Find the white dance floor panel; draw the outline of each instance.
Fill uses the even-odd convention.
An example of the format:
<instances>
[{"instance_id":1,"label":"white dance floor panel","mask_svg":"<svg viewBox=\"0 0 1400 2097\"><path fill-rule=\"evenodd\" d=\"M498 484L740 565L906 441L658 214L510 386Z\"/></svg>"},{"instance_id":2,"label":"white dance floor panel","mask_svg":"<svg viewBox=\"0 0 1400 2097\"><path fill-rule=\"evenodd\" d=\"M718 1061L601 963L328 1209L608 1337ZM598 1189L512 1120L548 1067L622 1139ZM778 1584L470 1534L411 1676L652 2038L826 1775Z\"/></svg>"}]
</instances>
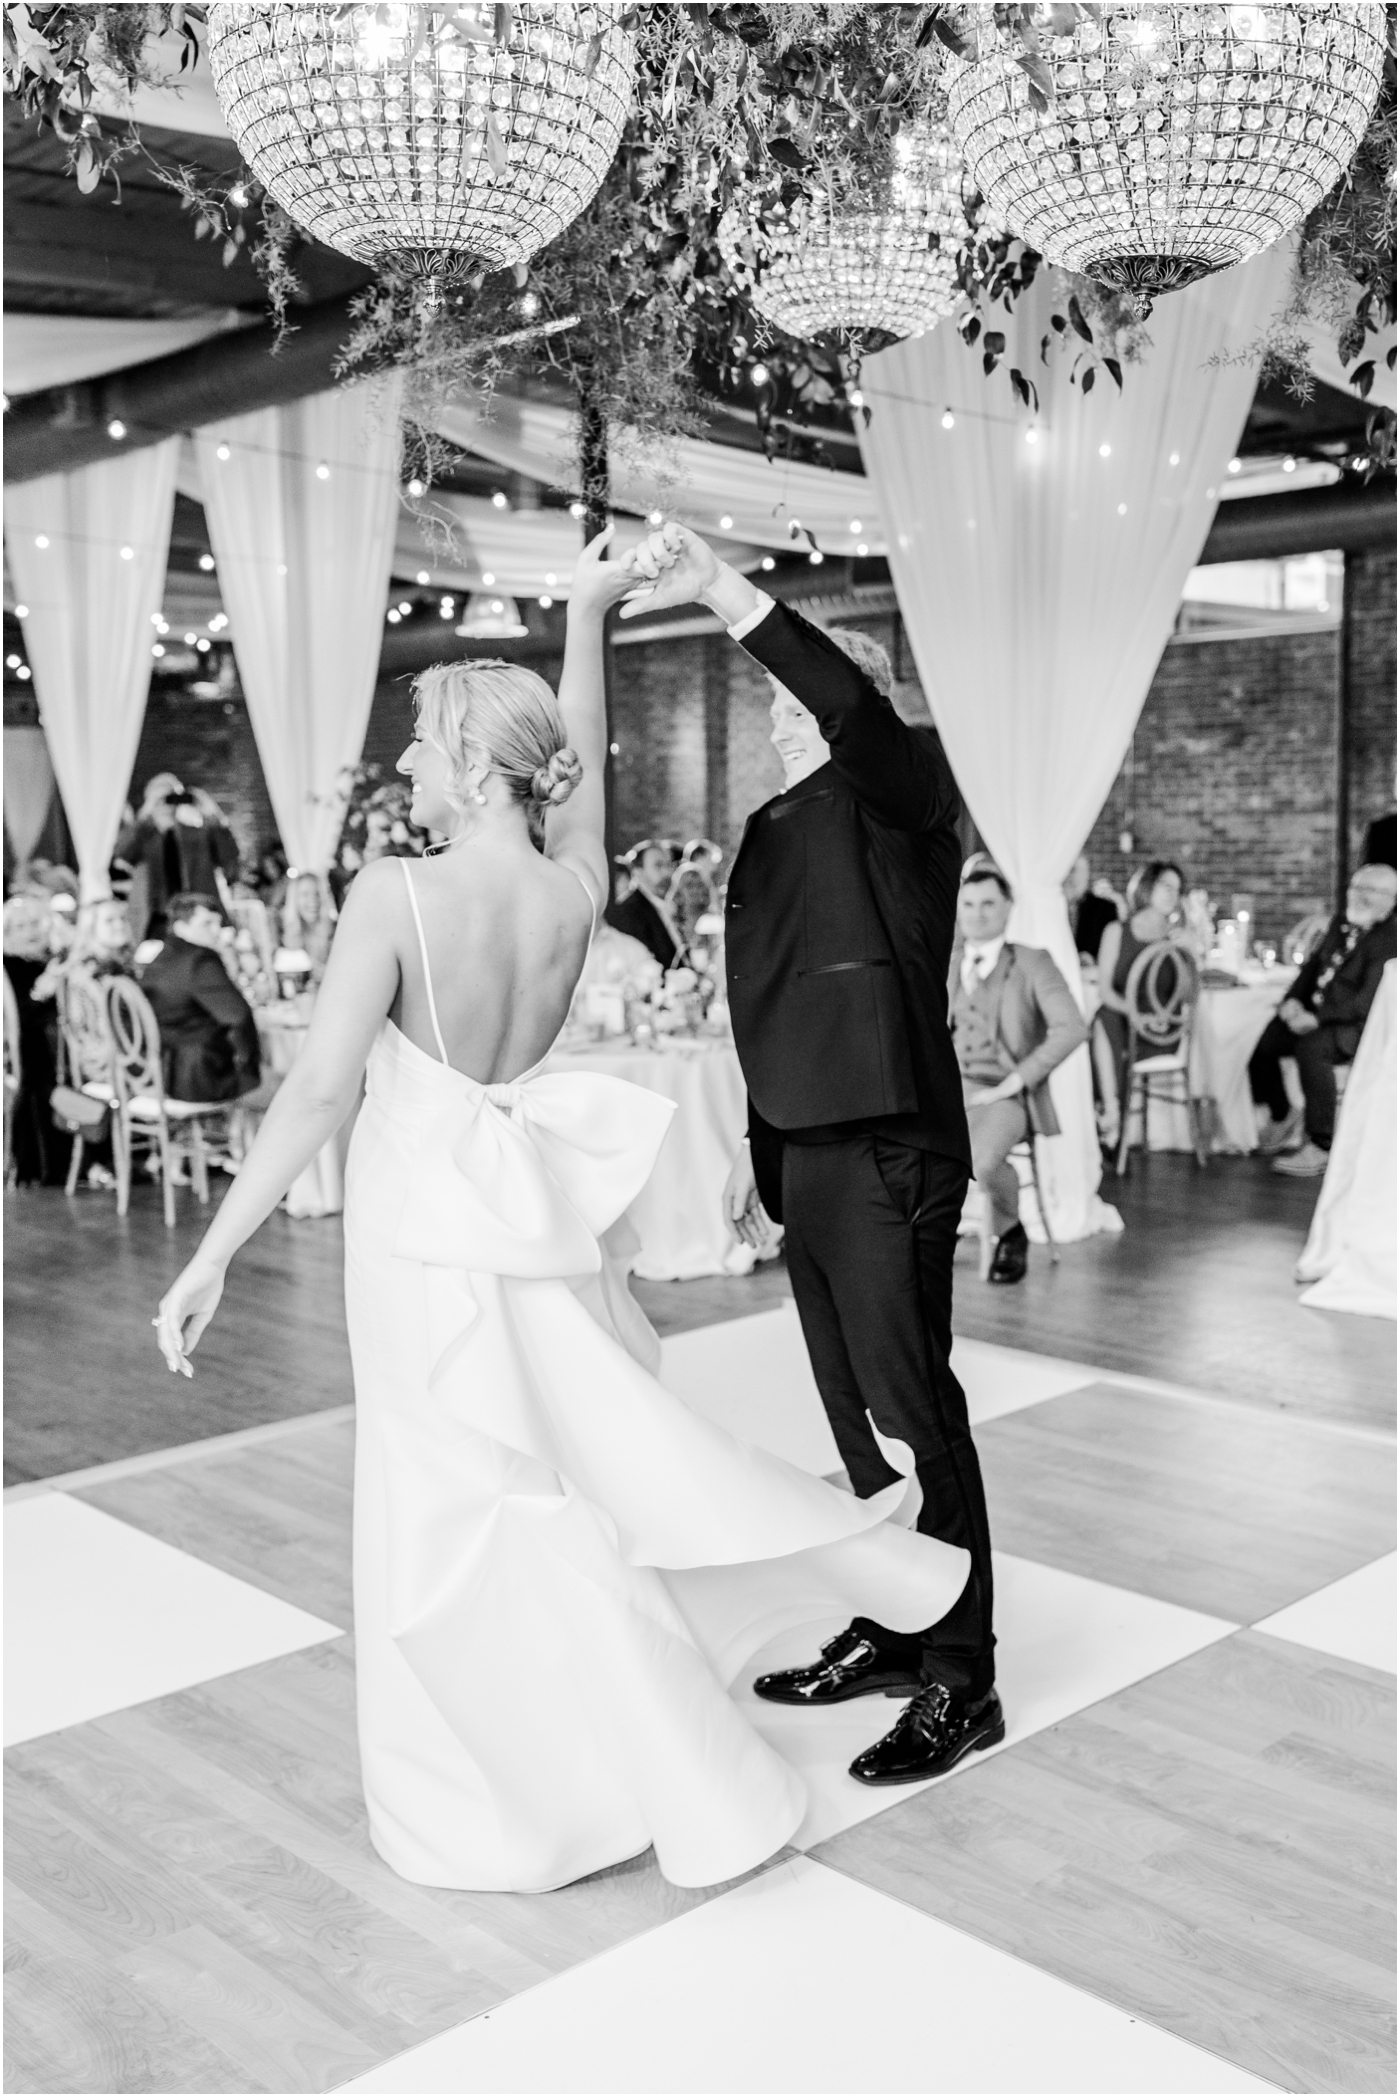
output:
<instances>
[{"instance_id":1,"label":"white dance floor panel","mask_svg":"<svg viewBox=\"0 0 1400 2097\"><path fill-rule=\"evenodd\" d=\"M342 1635L342 1630L59 1491L7 1503L4 1516L5 1624L4 1742L7 1746L105 1715Z\"/></svg>"},{"instance_id":2,"label":"white dance floor panel","mask_svg":"<svg viewBox=\"0 0 1400 2097\"><path fill-rule=\"evenodd\" d=\"M1259 1622L1254 1628L1282 1639L1386 1672L1397 1672L1397 1556L1393 1552Z\"/></svg>"},{"instance_id":3,"label":"white dance floor panel","mask_svg":"<svg viewBox=\"0 0 1400 2097\"><path fill-rule=\"evenodd\" d=\"M995 1553L998 1688L1006 1717L1005 1748L1045 1729L1214 1643L1239 1628L1229 1622L1016 1557ZM811 1631L796 1631L774 1641L742 1677L741 1701L747 1716L806 1780L810 1809L794 1845L806 1850L927 1786L869 1787L848 1776L850 1761L892 1726L902 1706L892 1699L867 1697L817 1711L763 1703L748 1687L756 1674L812 1659L820 1642ZM938 1782L951 1782L999 1748L974 1754Z\"/></svg>"},{"instance_id":4,"label":"white dance floor panel","mask_svg":"<svg viewBox=\"0 0 1400 2097\"><path fill-rule=\"evenodd\" d=\"M559 1976L341 2086L355 2092L844 2092L1255 2093L1273 2086L941 1922L805 1858L785 1863L660 1929Z\"/></svg>"},{"instance_id":5,"label":"white dance floor panel","mask_svg":"<svg viewBox=\"0 0 1400 2097\"><path fill-rule=\"evenodd\" d=\"M841 1461L815 1385L795 1305L790 1300L770 1311L672 1336L663 1341L662 1381L688 1404L735 1435L761 1446L814 1474L828 1476L841 1469ZM959 1337L954 1343L951 1362L966 1392L973 1425L1103 1380L1103 1371Z\"/></svg>"}]
</instances>

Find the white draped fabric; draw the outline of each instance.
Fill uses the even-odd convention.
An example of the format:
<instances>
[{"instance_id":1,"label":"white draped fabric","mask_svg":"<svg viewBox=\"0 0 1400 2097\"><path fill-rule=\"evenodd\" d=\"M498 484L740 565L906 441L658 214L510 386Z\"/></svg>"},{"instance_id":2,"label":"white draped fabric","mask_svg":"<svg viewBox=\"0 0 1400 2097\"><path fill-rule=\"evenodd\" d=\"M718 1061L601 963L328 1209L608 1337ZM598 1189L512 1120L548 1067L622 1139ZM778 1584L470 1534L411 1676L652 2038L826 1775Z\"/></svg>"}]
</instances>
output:
<instances>
[{"instance_id":1,"label":"white draped fabric","mask_svg":"<svg viewBox=\"0 0 1400 2097\"><path fill-rule=\"evenodd\" d=\"M134 764L152 668L152 615L160 609L170 540L178 439L174 438L65 473L7 486L4 501L7 557L18 599L27 605L26 642L45 734L77 855L83 897L87 901L108 893L108 869Z\"/></svg>"},{"instance_id":2,"label":"white draped fabric","mask_svg":"<svg viewBox=\"0 0 1400 2097\"><path fill-rule=\"evenodd\" d=\"M39 313L6 313L3 326L4 388L11 398L54 386L71 384L113 371L129 368L192 346L216 334L248 324L254 317L224 307L191 317L172 319L130 319Z\"/></svg>"},{"instance_id":3,"label":"white draped fabric","mask_svg":"<svg viewBox=\"0 0 1400 2097\"><path fill-rule=\"evenodd\" d=\"M1336 1133L1308 1240L1298 1267L1298 1279L1314 1283L1299 1300L1308 1307L1396 1319L1397 966L1393 960L1386 965L1342 1099Z\"/></svg>"},{"instance_id":4,"label":"white draped fabric","mask_svg":"<svg viewBox=\"0 0 1400 2097\"><path fill-rule=\"evenodd\" d=\"M575 562L583 544L580 524L566 509L499 509L487 498L436 492L400 514L393 563L394 577L406 581L425 576L434 586L448 590L498 589L521 597L549 594L563 600L569 595ZM711 530L709 541L733 564L745 569L758 565L759 550L735 541L732 536ZM618 516L612 556L620 559L640 541L649 528L639 517ZM451 533L451 545L442 543L444 530Z\"/></svg>"},{"instance_id":5,"label":"white draped fabric","mask_svg":"<svg viewBox=\"0 0 1400 2097\"><path fill-rule=\"evenodd\" d=\"M646 513L654 504L719 543L727 537L764 546L791 548L790 522L801 523L825 553L852 552L862 543L872 555L886 552L883 533L863 475L825 470L695 439L655 448L651 464L629 457L626 445L615 444L611 475L612 500L620 507ZM449 404L436 413L436 429L451 441L503 467L567 491L578 490L577 419L568 409L501 393L494 398L489 417L468 404Z\"/></svg>"},{"instance_id":6,"label":"white draped fabric","mask_svg":"<svg viewBox=\"0 0 1400 2097\"><path fill-rule=\"evenodd\" d=\"M947 325L881 353L866 364L862 384L873 414L862 439L867 472L880 508L899 600L926 695L974 820L1017 892L1012 937L1049 949L1077 996L1080 976L1061 886L1114 780L1212 518L1256 386L1253 361L1208 366L1210 357L1249 345L1273 314L1290 268L1287 250L1271 250L1248 264L1160 300L1150 322L1152 350L1126 374L1122 396L1104 373L1088 399L1039 358L1052 307L1053 282L1040 283L1003 319L1007 362L1039 384L1040 413L1019 409L1008 385L988 385L980 354ZM1101 1166L1093 1118L1088 1050L1078 1051L1051 1080L1063 1136L1039 1145L1051 1226L1062 1240L1120 1224L1097 1196Z\"/></svg>"},{"instance_id":7,"label":"white draped fabric","mask_svg":"<svg viewBox=\"0 0 1400 2097\"><path fill-rule=\"evenodd\" d=\"M281 839L294 867L323 872L331 863L342 822L337 781L360 757L374 689L397 520L400 386L397 378L337 389L207 426L195 434L208 526L240 675Z\"/></svg>"},{"instance_id":8,"label":"white draped fabric","mask_svg":"<svg viewBox=\"0 0 1400 2097\"><path fill-rule=\"evenodd\" d=\"M5 727L3 734L3 803L5 828L16 860L22 864L31 856L47 820L53 794L54 776L43 729L36 726Z\"/></svg>"}]
</instances>

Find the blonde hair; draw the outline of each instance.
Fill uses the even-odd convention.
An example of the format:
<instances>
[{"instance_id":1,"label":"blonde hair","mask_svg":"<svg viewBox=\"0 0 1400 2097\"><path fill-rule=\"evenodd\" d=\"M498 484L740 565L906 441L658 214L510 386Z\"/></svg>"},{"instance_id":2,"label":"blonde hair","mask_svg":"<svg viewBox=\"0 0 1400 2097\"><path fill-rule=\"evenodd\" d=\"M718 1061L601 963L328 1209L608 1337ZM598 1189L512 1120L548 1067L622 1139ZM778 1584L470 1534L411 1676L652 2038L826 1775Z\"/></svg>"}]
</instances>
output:
<instances>
[{"instance_id":1,"label":"blonde hair","mask_svg":"<svg viewBox=\"0 0 1400 2097\"><path fill-rule=\"evenodd\" d=\"M524 805L532 834L540 842L546 810L567 800L584 773L580 759L568 743L557 699L545 680L531 670L498 659L435 665L420 674L413 685L419 727L449 761L448 797L455 807L465 807L470 765L482 762L505 782L514 800Z\"/></svg>"}]
</instances>

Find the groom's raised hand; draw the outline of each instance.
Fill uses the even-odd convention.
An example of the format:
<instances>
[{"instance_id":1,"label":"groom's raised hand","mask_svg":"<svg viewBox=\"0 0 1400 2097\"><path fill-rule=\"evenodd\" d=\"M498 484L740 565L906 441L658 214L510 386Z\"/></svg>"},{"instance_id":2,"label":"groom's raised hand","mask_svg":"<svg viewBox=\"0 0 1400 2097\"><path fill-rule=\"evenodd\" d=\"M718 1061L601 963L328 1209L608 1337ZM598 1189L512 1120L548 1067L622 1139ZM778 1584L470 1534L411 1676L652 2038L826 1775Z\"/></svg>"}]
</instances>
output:
<instances>
[{"instance_id":1,"label":"groom's raised hand","mask_svg":"<svg viewBox=\"0 0 1400 2097\"><path fill-rule=\"evenodd\" d=\"M674 521L651 533L634 547L622 565L634 578L634 586L624 600L620 617L625 619L643 612L698 601L718 580L721 562L705 541L696 534Z\"/></svg>"}]
</instances>

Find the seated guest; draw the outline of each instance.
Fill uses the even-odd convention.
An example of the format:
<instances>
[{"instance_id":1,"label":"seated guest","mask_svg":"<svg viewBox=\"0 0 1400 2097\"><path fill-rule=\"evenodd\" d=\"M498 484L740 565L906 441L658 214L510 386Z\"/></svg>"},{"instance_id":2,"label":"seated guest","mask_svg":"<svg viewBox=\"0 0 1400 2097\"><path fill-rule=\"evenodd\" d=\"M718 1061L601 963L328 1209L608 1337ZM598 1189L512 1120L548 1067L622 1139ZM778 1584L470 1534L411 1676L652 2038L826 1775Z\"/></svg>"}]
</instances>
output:
<instances>
[{"instance_id":1,"label":"seated guest","mask_svg":"<svg viewBox=\"0 0 1400 2097\"><path fill-rule=\"evenodd\" d=\"M219 952L225 924L217 901L210 894L184 893L169 900L170 931L154 950L143 955L138 977L159 1024L165 1089L172 1098L194 1101L227 1101L242 1097L259 1085L261 1062L258 1035L253 1012L231 979Z\"/></svg>"},{"instance_id":2,"label":"seated guest","mask_svg":"<svg viewBox=\"0 0 1400 2097\"><path fill-rule=\"evenodd\" d=\"M712 882L706 869L696 862L687 862L678 867L668 894L670 916L687 962L696 936L696 929L701 919L714 915L716 908L716 899Z\"/></svg>"},{"instance_id":3,"label":"seated guest","mask_svg":"<svg viewBox=\"0 0 1400 2097\"><path fill-rule=\"evenodd\" d=\"M1312 1178L1325 1171L1336 1119L1336 1068L1352 1063L1386 963L1396 957L1397 870L1387 864L1367 864L1350 879L1344 906L1292 983L1277 1015L1265 1029L1248 1067L1253 1099L1268 1108L1270 1119L1259 1148L1278 1153L1305 1139L1293 1155L1277 1157L1275 1172ZM1285 1056L1296 1060L1305 1103L1300 1113L1292 1111L1278 1066Z\"/></svg>"},{"instance_id":4,"label":"seated guest","mask_svg":"<svg viewBox=\"0 0 1400 2097\"><path fill-rule=\"evenodd\" d=\"M1110 923L1104 931L1098 955L1100 1007L1095 1020L1110 1045L1111 1063L1099 1063L1100 1076L1113 1089L1113 1100L1105 1103L1104 1145L1112 1150L1118 1144L1121 1126L1121 1103L1126 1097L1131 1032L1125 992L1133 964L1146 948L1169 937L1180 906L1185 883L1180 868L1171 862L1153 861L1134 875L1128 891L1132 909L1126 923ZM1167 977L1158 985L1164 995L1171 994L1171 978Z\"/></svg>"},{"instance_id":5,"label":"seated guest","mask_svg":"<svg viewBox=\"0 0 1400 2097\"><path fill-rule=\"evenodd\" d=\"M1088 857L1082 853L1076 860L1063 885L1078 953L1092 962L1097 962L1104 932L1109 925L1118 923L1120 916L1117 900L1107 882L1092 883Z\"/></svg>"},{"instance_id":6,"label":"seated guest","mask_svg":"<svg viewBox=\"0 0 1400 2097\"><path fill-rule=\"evenodd\" d=\"M1088 1031L1067 984L1047 951L1008 942L1005 935L1012 902L1010 884L992 861L978 855L964 868L958 903L958 937L950 973L949 1023L962 1075L975 1179L990 1203L995 1246L989 1280L999 1283L1018 1283L1027 1268L1027 1239L1019 1220L1019 1180L1008 1156L1015 1145L1031 1136L1060 1133L1048 1086L1049 1074L1088 1038Z\"/></svg>"},{"instance_id":7,"label":"seated guest","mask_svg":"<svg viewBox=\"0 0 1400 2097\"><path fill-rule=\"evenodd\" d=\"M51 960L51 913L48 895L14 894L3 904L3 964L14 994L18 1012L21 1086L13 1105L12 1160L17 1184L63 1185L70 1161L71 1138L55 1125L49 1101L57 1080L58 1032L55 1007L33 995Z\"/></svg>"},{"instance_id":8,"label":"seated guest","mask_svg":"<svg viewBox=\"0 0 1400 2097\"><path fill-rule=\"evenodd\" d=\"M312 979L317 986L323 978L335 929L337 914L328 881L323 876L313 873L300 873L289 882L281 917L281 944L283 948L303 951L309 956Z\"/></svg>"},{"instance_id":9,"label":"seated guest","mask_svg":"<svg viewBox=\"0 0 1400 2097\"><path fill-rule=\"evenodd\" d=\"M683 943L668 898L677 857L675 846L668 840L646 839L636 845L623 857L631 872L631 887L622 899L609 904L604 915L616 929L640 940L665 970L681 965L684 957Z\"/></svg>"}]
</instances>

